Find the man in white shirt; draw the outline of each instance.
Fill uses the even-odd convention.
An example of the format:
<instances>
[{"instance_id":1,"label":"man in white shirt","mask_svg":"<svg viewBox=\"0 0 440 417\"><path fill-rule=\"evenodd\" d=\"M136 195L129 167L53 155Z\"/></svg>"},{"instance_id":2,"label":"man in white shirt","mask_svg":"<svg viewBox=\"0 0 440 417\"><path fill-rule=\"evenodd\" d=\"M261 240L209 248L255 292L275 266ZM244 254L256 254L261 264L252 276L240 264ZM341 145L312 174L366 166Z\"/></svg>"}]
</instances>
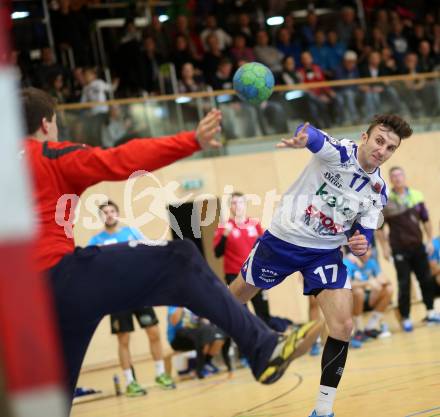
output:
<instances>
[{"instance_id":1,"label":"man in white shirt","mask_svg":"<svg viewBox=\"0 0 440 417\"><path fill-rule=\"evenodd\" d=\"M313 157L300 176L286 192L275 214L270 228L256 242L239 275L231 285L231 290L241 302L247 302L260 289L268 289L280 283L288 276L299 270L304 278L304 294L316 296L329 328L329 335L323 351L321 384L315 408L310 417L334 417L332 410L337 387L343 372L347 356L348 344L352 330L352 310L353 302L350 282L342 258L341 245L348 245L353 255L360 256L367 252L374 231L381 223L381 211L386 203L388 194L385 183L380 174L379 166L389 159L399 146L401 141L412 134L412 130L406 121L396 115L378 115L363 135L359 146L347 139L339 141L306 123L298 128L295 137L282 140L278 147L307 148L313 153Z\"/></svg>"}]
</instances>

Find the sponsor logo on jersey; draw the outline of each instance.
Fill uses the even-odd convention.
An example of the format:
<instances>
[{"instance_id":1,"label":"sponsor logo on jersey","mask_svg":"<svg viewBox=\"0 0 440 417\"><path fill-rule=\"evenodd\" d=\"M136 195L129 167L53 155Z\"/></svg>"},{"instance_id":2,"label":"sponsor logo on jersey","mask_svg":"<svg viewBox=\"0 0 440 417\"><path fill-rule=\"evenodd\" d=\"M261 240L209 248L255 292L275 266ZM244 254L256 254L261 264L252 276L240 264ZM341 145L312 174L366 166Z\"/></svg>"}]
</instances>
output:
<instances>
[{"instance_id":1,"label":"sponsor logo on jersey","mask_svg":"<svg viewBox=\"0 0 440 417\"><path fill-rule=\"evenodd\" d=\"M381 189L381 187L380 183L377 182L373 185L372 186L373 190L377 193L380 193Z\"/></svg>"},{"instance_id":2,"label":"sponsor logo on jersey","mask_svg":"<svg viewBox=\"0 0 440 417\"><path fill-rule=\"evenodd\" d=\"M335 235L343 231L343 226L334 222L332 218L328 216L313 205L310 205L306 208L304 221L307 226L313 226L316 232L321 235ZM313 218L314 222L311 222Z\"/></svg>"},{"instance_id":3,"label":"sponsor logo on jersey","mask_svg":"<svg viewBox=\"0 0 440 417\"><path fill-rule=\"evenodd\" d=\"M316 195L320 196L323 201L329 206L336 209L336 211L342 214L348 218L352 218L356 214L353 210L346 206L349 204L349 200L343 196L336 197L336 196L329 194L329 192L325 190L327 183L323 183L320 188L316 191Z\"/></svg>"},{"instance_id":4,"label":"sponsor logo on jersey","mask_svg":"<svg viewBox=\"0 0 440 417\"><path fill-rule=\"evenodd\" d=\"M342 188L342 185L343 181L340 174L334 174L330 172L326 171L328 172L325 172L324 176L330 183L334 185L338 188Z\"/></svg>"}]
</instances>

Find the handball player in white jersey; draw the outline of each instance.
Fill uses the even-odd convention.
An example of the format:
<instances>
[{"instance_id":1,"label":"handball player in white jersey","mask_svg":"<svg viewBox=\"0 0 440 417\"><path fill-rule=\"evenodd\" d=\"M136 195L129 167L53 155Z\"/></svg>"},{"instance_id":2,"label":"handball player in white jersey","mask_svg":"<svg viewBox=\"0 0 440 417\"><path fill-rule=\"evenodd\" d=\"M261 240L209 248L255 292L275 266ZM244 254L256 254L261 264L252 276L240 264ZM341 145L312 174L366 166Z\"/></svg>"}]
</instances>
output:
<instances>
[{"instance_id":1,"label":"handball player in white jersey","mask_svg":"<svg viewBox=\"0 0 440 417\"><path fill-rule=\"evenodd\" d=\"M336 390L344 370L352 327L352 295L350 282L342 258L341 246L346 244L355 256L363 255L368 249L375 229L381 225L381 212L387 201L388 191L380 172L379 166L389 159L400 145L401 140L411 136L412 130L406 121L396 115L378 115L361 137L359 145L348 139L338 140L306 123L298 128L293 139L283 139L278 146L284 148L306 148L311 151L312 158L300 176L287 191L275 213L271 226L256 242L239 275L230 287L235 296L244 303L250 299L261 289L268 289L279 284L288 276L299 270L304 277L304 294L316 296L329 328L329 335L322 354L321 367L322 371L318 396L315 408L310 417L334 417L333 406Z\"/></svg>"}]
</instances>

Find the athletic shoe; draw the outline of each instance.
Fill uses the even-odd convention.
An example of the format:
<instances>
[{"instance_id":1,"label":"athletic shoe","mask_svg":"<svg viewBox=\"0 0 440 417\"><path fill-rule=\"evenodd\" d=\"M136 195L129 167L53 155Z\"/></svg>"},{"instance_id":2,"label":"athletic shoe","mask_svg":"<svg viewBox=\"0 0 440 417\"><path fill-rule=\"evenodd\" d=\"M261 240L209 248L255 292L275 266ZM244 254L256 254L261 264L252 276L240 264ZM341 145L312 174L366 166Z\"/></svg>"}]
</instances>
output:
<instances>
[{"instance_id":1,"label":"athletic shoe","mask_svg":"<svg viewBox=\"0 0 440 417\"><path fill-rule=\"evenodd\" d=\"M379 339L382 339L387 338L392 336L392 334L389 329L388 325L386 323L382 323L381 328L380 334L378 336Z\"/></svg>"},{"instance_id":2,"label":"athletic shoe","mask_svg":"<svg viewBox=\"0 0 440 417\"><path fill-rule=\"evenodd\" d=\"M412 332L413 330L413 324L411 320L412 319L404 319L402 322L402 327L405 332Z\"/></svg>"},{"instance_id":3,"label":"athletic shoe","mask_svg":"<svg viewBox=\"0 0 440 417\"><path fill-rule=\"evenodd\" d=\"M365 332L359 330L355 332L352 338L362 343L366 341L367 341L368 337L366 336Z\"/></svg>"},{"instance_id":4,"label":"athletic shoe","mask_svg":"<svg viewBox=\"0 0 440 417\"><path fill-rule=\"evenodd\" d=\"M440 314L436 312L432 315L431 316L427 316L423 321L429 325L431 325L440 324Z\"/></svg>"},{"instance_id":5,"label":"athletic shoe","mask_svg":"<svg viewBox=\"0 0 440 417\"><path fill-rule=\"evenodd\" d=\"M250 366L248 361L245 357L241 357L243 358L240 358L239 363L240 363L240 367L245 368L249 368Z\"/></svg>"},{"instance_id":6,"label":"athletic shoe","mask_svg":"<svg viewBox=\"0 0 440 417\"><path fill-rule=\"evenodd\" d=\"M143 388L135 381L132 381L126 388L126 396L129 397L136 397L143 396L147 394L147 391Z\"/></svg>"},{"instance_id":7,"label":"athletic shoe","mask_svg":"<svg viewBox=\"0 0 440 417\"><path fill-rule=\"evenodd\" d=\"M375 339L378 338L378 337L381 332L379 330L375 329L366 329L364 332L364 334L366 337Z\"/></svg>"},{"instance_id":8,"label":"athletic shoe","mask_svg":"<svg viewBox=\"0 0 440 417\"><path fill-rule=\"evenodd\" d=\"M204 368L207 372L211 374L215 374L219 372L219 368L213 364L211 363L206 363L204 367Z\"/></svg>"},{"instance_id":9,"label":"athletic shoe","mask_svg":"<svg viewBox=\"0 0 440 417\"><path fill-rule=\"evenodd\" d=\"M361 341L357 339L353 336L350 341L350 347L355 348L353 349L358 349L362 347L362 343Z\"/></svg>"},{"instance_id":10,"label":"athletic shoe","mask_svg":"<svg viewBox=\"0 0 440 417\"><path fill-rule=\"evenodd\" d=\"M167 390L176 388L176 385L174 381L171 376L165 373L163 373L155 378L155 382L163 389L167 389Z\"/></svg>"},{"instance_id":11,"label":"athletic shoe","mask_svg":"<svg viewBox=\"0 0 440 417\"><path fill-rule=\"evenodd\" d=\"M292 361L308 352L312 345L316 340L320 333L323 325L323 321L311 321L291 331L288 336L280 336L279 341L273 352L279 351L278 355L268 361L269 362L266 368L257 379L263 384L271 384L280 379Z\"/></svg>"},{"instance_id":12,"label":"athletic shoe","mask_svg":"<svg viewBox=\"0 0 440 417\"><path fill-rule=\"evenodd\" d=\"M318 356L320 354L321 350L321 346L319 342L314 342L310 350L310 356Z\"/></svg>"},{"instance_id":13,"label":"athletic shoe","mask_svg":"<svg viewBox=\"0 0 440 417\"><path fill-rule=\"evenodd\" d=\"M318 415L315 410L314 410L310 416L308 417L334 417L334 413L323 415Z\"/></svg>"}]
</instances>

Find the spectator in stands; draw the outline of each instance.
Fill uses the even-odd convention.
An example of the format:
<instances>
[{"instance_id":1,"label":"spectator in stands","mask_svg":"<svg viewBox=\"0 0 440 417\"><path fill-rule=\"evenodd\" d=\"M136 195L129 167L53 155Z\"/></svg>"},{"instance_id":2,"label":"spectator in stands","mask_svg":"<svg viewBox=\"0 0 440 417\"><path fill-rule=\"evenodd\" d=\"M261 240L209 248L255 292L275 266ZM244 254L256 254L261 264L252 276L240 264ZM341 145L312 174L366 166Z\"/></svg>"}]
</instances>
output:
<instances>
[{"instance_id":1,"label":"spectator in stands","mask_svg":"<svg viewBox=\"0 0 440 417\"><path fill-rule=\"evenodd\" d=\"M390 46L392 50L398 66L402 66L405 54L409 51L409 41L404 33L404 29L403 25L400 20L395 19L391 26L391 30L388 36L388 41Z\"/></svg>"},{"instance_id":2,"label":"spectator in stands","mask_svg":"<svg viewBox=\"0 0 440 417\"><path fill-rule=\"evenodd\" d=\"M294 58L294 60L299 62L300 58L301 51L301 47L300 42L292 39L292 35L287 27L282 27L278 30L277 37L277 42L276 46L278 50L282 53L284 57L290 56Z\"/></svg>"},{"instance_id":3,"label":"spectator in stands","mask_svg":"<svg viewBox=\"0 0 440 417\"><path fill-rule=\"evenodd\" d=\"M388 47L384 47L381 51L381 61L383 69L382 71L382 75L395 75L399 74L400 71L397 65L396 59L394 57L392 50Z\"/></svg>"},{"instance_id":4,"label":"spectator in stands","mask_svg":"<svg viewBox=\"0 0 440 417\"><path fill-rule=\"evenodd\" d=\"M249 47L253 47L255 44L255 31L251 24L250 16L246 13L240 13L238 16L238 21L233 31L234 35L240 34L246 37L246 43Z\"/></svg>"},{"instance_id":5,"label":"spectator in stands","mask_svg":"<svg viewBox=\"0 0 440 417\"><path fill-rule=\"evenodd\" d=\"M121 97L130 97L140 95L142 88L141 78L142 76L141 37L141 33L138 29L135 24L134 18L127 18L124 24L123 32L117 48L114 66L116 74L120 81L119 85L118 94Z\"/></svg>"},{"instance_id":6,"label":"spectator in stands","mask_svg":"<svg viewBox=\"0 0 440 417\"><path fill-rule=\"evenodd\" d=\"M428 41L424 40L419 43L418 48L418 66L419 72L430 72L434 70L435 66L435 60L431 52L431 45Z\"/></svg>"},{"instance_id":7,"label":"spectator in stands","mask_svg":"<svg viewBox=\"0 0 440 417\"><path fill-rule=\"evenodd\" d=\"M18 73L18 78L20 83L20 87L23 88L32 86L31 72L31 64L29 56L26 52L22 51L14 50L11 53L11 60L10 58L11 65L13 65Z\"/></svg>"},{"instance_id":8,"label":"spectator in stands","mask_svg":"<svg viewBox=\"0 0 440 417\"><path fill-rule=\"evenodd\" d=\"M179 78L179 93L190 93L194 92L203 91L207 89L201 77L197 77L195 68L192 63L188 62L183 65L181 73Z\"/></svg>"},{"instance_id":9,"label":"spectator in stands","mask_svg":"<svg viewBox=\"0 0 440 417\"><path fill-rule=\"evenodd\" d=\"M425 111L429 110L430 106L432 103L430 99L433 96L431 88L427 84L425 79L416 79L414 80L405 80L400 91L400 95L404 100L410 111L412 116L419 117L425 114ZM416 53L410 52L405 55L401 74L414 74L418 73L418 57Z\"/></svg>"},{"instance_id":10,"label":"spectator in stands","mask_svg":"<svg viewBox=\"0 0 440 417\"><path fill-rule=\"evenodd\" d=\"M338 21L336 28L338 36L341 42L348 45L353 35L353 31L355 30L356 24L356 18L355 11L352 7L346 6L341 9L340 18Z\"/></svg>"},{"instance_id":11,"label":"spectator in stands","mask_svg":"<svg viewBox=\"0 0 440 417\"><path fill-rule=\"evenodd\" d=\"M156 50L160 53L164 61L168 60L171 54L171 41L168 35L158 17L159 16L152 16L152 20L150 24L146 27L145 32L145 37L152 37L154 41L156 46Z\"/></svg>"},{"instance_id":12,"label":"spectator in stands","mask_svg":"<svg viewBox=\"0 0 440 417\"><path fill-rule=\"evenodd\" d=\"M269 37L268 33L264 30L260 30L257 34L256 46L254 48L254 53L257 61L261 62L267 66L276 74L282 72L282 64L283 54L279 50L274 47L269 45Z\"/></svg>"},{"instance_id":13,"label":"spectator in stands","mask_svg":"<svg viewBox=\"0 0 440 417\"><path fill-rule=\"evenodd\" d=\"M385 48L389 46L386 37L382 31L378 26L376 26L372 29L369 43L373 50L380 51L384 48Z\"/></svg>"},{"instance_id":14,"label":"spectator in stands","mask_svg":"<svg viewBox=\"0 0 440 417\"><path fill-rule=\"evenodd\" d=\"M102 144L105 147L112 147L117 145L129 137L129 130L132 126L132 121L124 116L119 105L111 105L107 116L107 120L103 123L101 132Z\"/></svg>"},{"instance_id":15,"label":"spectator in stands","mask_svg":"<svg viewBox=\"0 0 440 417\"><path fill-rule=\"evenodd\" d=\"M172 54L173 62L175 66L176 74L181 74L182 67L185 63L190 62L196 67L201 66L201 62L196 55L194 55L189 47L187 39L184 35L177 35L175 42L175 48Z\"/></svg>"},{"instance_id":16,"label":"spectator in stands","mask_svg":"<svg viewBox=\"0 0 440 417\"><path fill-rule=\"evenodd\" d=\"M418 50L419 44L424 41L429 41L429 39L425 32L425 28L422 22L416 22L413 27L408 39L409 43L409 49L414 52Z\"/></svg>"},{"instance_id":17,"label":"spectator in stands","mask_svg":"<svg viewBox=\"0 0 440 417\"><path fill-rule=\"evenodd\" d=\"M221 28L218 27L216 17L213 15L209 15L206 19L206 28L201 32L200 36L203 46L205 50L209 49L207 39L210 34L214 34L218 39L219 49L222 51L226 50L232 43L232 39L230 35Z\"/></svg>"},{"instance_id":18,"label":"spectator in stands","mask_svg":"<svg viewBox=\"0 0 440 417\"><path fill-rule=\"evenodd\" d=\"M165 62L165 58L157 48L156 42L152 36L146 36L143 40L143 45L141 50L140 69L140 77L141 87L143 91L150 93L159 92L159 77L160 65Z\"/></svg>"},{"instance_id":19,"label":"spectator in stands","mask_svg":"<svg viewBox=\"0 0 440 417\"><path fill-rule=\"evenodd\" d=\"M83 68L81 67L77 67L73 69L72 74L72 79L71 94L69 98L68 99L69 102L79 102L81 99L82 92L86 82L85 81Z\"/></svg>"},{"instance_id":20,"label":"spectator in stands","mask_svg":"<svg viewBox=\"0 0 440 417\"><path fill-rule=\"evenodd\" d=\"M203 47L200 38L196 32L191 29L189 24L188 17L184 15L179 15L176 19L175 24L171 33L170 36L171 39L175 39L179 35L183 35L186 39L190 53L195 59L200 60L203 55Z\"/></svg>"},{"instance_id":21,"label":"spectator in stands","mask_svg":"<svg viewBox=\"0 0 440 417\"><path fill-rule=\"evenodd\" d=\"M386 9L377 9L376 14L374 22L374 26L378 28L382 33L385 38L387 38L390 31L390 26L388 14Z\"/></svg>"},{"instance_id":22,"label":"spectator in stands","mask_svg":"<svg viewBox=\"0 0 440 417\"><path fill-rule=\"evenodd\" d=\"M336 94L330 87L321 87L308 90L309 105L311 110L313 122L319 128L331 127L332 121L330 114L334 113L339 122L339 110L336 105ZM321 68L313 62L313 58L310 52L306 51L301 54L301 61L302 67L297 71L302 83L307 83L325 81L325 77Z\"/></svg>"},{"instance_id":23,"label":"spectator in stands","mask_svg":"<svg viewBox=\"0 0 440 417\"><path fill-rule=\"evenodd\" d=\"M314 43L310 46L309 50L313 58L313 62L322 69L327 79L331 78L332 74L330 68L330 47L327 45L326 40L325 32L322 30L318 30L315 32Z\"/></svg>"},{"instance_id":24,"label":"spectator in stands","mask_svg":"<svg viewBox=\"0 0 440 417\"><path fill-rule=\"evenodd\" d=\"M356 27L353 32L353 36L350 44L349 49L354 51L357 53L359 65L363 65L367 60L369 54L372 50L371 46L367 44L365 30L360 27Z\"/></svg>"},{"instance_id":25,"label":"spectator in stands","mask_svg":"<svg viewBox=\"0 0 440 417\"><path fill-rule=\"evenodd\" d=\"M343 124L355 124L360 123L361 118L357 103L360 99L359 94L359 89L357 85L349 85L336 88L338 104L342 110L342 114ZM335 78L338 80L358 79L360 77L357 65L357 53L349 50L345 52L342 65L335 71Z\"/></svg>"},{"instance_id":26,"label":"spectator in stands","mask_svg":"<svg viewBox=\"0 0 440 417\"><path fill-rule=\"evenodd\" d=\"M394 112L407 114L395 88L391 84L377 83L372 84L366 84L360 85L359 89L363 92L364 98L365 116L369 119L379 112L383 112L384 104L388 103ZM359 71L361 77L376 78L387 74L386 70L381 62L381 56L379 52L373 51L368 55L368 64L361 66Z\"/></svg>"},{"instance_id":27,"label":"spectator in stands","mask_svg":"<svg viewBox=\"0 0 440 417\"><path fill-rule=\"evenodd\" d=\"M315 10L309 10L306 18L306 22L301 28L300 32L302 40L303 46L306 48L313 44L316 30L318 30L318 17L314 11Z\"/></svg>"},{"instance_id":28,"label":"spectator in stands","mask_svg":"<svg viewBox=\"0 0 440 417\"><path fill-rule=\"evenodd\" d=\"M62 104L67 102L70 95L70 92L68 88L64 83L64 77L62 73L58 73L51 74L47 84L47 90L50 95L56 99L57 104Z\"/></svg>"},{"instance_id":29,"label":"spectator in stands","mask_svg":"<svg viewBox=\"0 0 440 417\"><path fill-rule=\"evenodd\" d=\"M67 70L57 63L52 49L49 47L45 47L41 49L41 60L35 70L34 85L41 88L46 90L50 87L49 83L58 73L63 75L67 74Z\"/></svg>"},{"instance_id":30,"label":"spectator in stands","mask_svg":"<svg viewBox=\"0 0 440 417\"><path fill-rule=\"evenodd\" d=\"M435 62L435 65L438 66L440 65L440 23L437 23L433 25L433 32L432 47L432 51Z\"/></svg>"},{"instance_id":31,"label":"spectator in stands","mask_svg":"<svg viewBox=\"0 0 440 417\"><path fill-rule=\"evenodd\" d=\"M230 50L230 54L233 60L235 65L237 65L239 61L251 62L255 61L255 56L253 52L252 48L248 47L246 43L246 37L241 33L234 35L232 48Z\"/></svg>"},{"instance_id":32,"label":"spectator in stands","mask_svg":"<svg viewBox=\"0 0 440 417\"><path fill-rule=\"evenodd\" d=\"M329 49L329 58L328 56L329 64L329 71L331 72L331 76L334 77L336 69L340 67L342 63L344 55L347 49L347 47L345 43L339 40L337 32L334 30L329 30L327 33L327 42Z\"/></svg>"},{"instance_id":33,"label":"spectator in stands","mask_svg":"<svg viewBox=\"0 0 440 417\"><path fill-rule=\"evenodd\" d=\"M216 71L218 67L220 62L225 56L223 52L221 51L219 41L215 32L208 35L206 40L207 44L207 50L204 56L202 65L205 78L207 79L211 78Z\"/></svg>"},{"instance_id":34,"label":"spectator in stands","mask_svg":"<svg viewBox=\"0 0 440 417\"><path fill-rule=\"evenodd\" d=\"M54 11L51 16L51 24L56 45L61 51L71 47L75 60L75 65L79 66L90 65L90 59L89 55L90 51L89 34L90 30L85 7L77 11L72 10L70 0L59 0L59 9Z\"/></svg>"}]
</instances>

